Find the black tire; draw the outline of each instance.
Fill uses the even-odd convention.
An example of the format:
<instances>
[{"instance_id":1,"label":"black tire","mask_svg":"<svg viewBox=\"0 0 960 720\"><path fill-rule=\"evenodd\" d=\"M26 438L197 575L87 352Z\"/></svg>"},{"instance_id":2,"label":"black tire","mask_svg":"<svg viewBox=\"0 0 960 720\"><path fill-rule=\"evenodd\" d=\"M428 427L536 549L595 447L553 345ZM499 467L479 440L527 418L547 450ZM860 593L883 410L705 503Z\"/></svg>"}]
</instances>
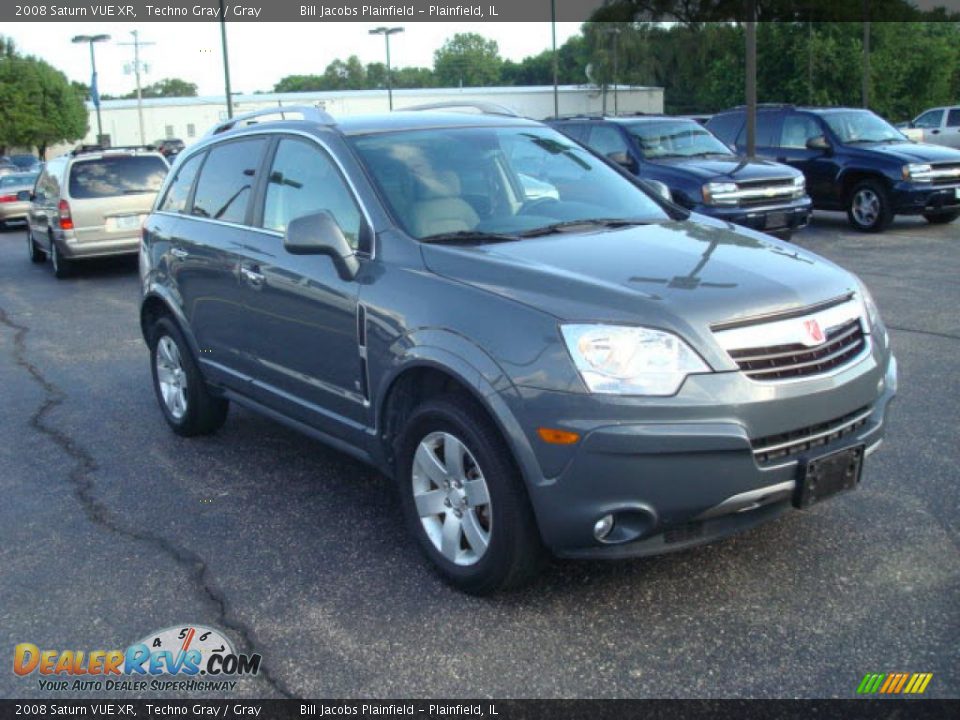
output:
<instances>
[{"instance_id":1,"label":"black tire","mask_svg":"<svg viewBox=\"0 0 960 720\"><path fill-rule=\"evenodd\" d=\"M50 244L50 255L54 276L58 279L63 279L69 277L72 273L74 269L74 263L73 261L63 257L55 241L51 237Z\"/></svg>"},{"instance_id":2,"label":"black tire","mask_svg":"<svg viewBox=\"0 0 960 720\"><path fill-rule=\"evenodd\" d=\"M218 430L225 422L229 406L228 401L210 393L181 331L169 317L162 317L152 326L150 347L151 371L155 393L161 410L167 423L176 434L186 437L210 434ZM163 339L169 339L176 347L183 375L186 381L185 396L185 410L181 416L176 416L166 403L158 376L157 354L160 344Z\"/></svg>"},{"instance_id":3,"label":"black tire","mask_svg":"<svg viewBox=\"0 0 960 720\"><path fill-rule=\"evenodd\" d=\"M402 430L398 445L396 478L403 512L410 530L443 579L461 590L474 595L483 595L519 587L529 582L539 573L545 554L523 481L510 458L510 452L498 431L483 411L471 398L461 395L446 395L426 402L413 411ZM476 562L470 565L459 565L444 556L427 534L416 507L413 480L414 456L422 440L437 432L449 433L462 443L476 461L489 492L489 544Z\"/></svg>"},{"instance_id":4,"label":"black tire","mask_svg":"<svg viewBox=\"0 0 960 720\"><path fill-rule=\"evenodd\" d=\"M949 211L932 213L925 213L923 216L930 224L946 224L955 221L960 215L960 210L953 210Z\"/></svg>"},{"instance_id":5,"label":"black tire","mask_svg":"<svg viewBox=\"0 0 960 720\"><path fill-rule=\"evenodd\" d=\"M38 247L33 237L31 230L28 227L27 232L28 255L32 263L40 264L44 262L47 257L46 253Z\"/></svg>"},{"instance_id":6,"label":"black tire","mask_svg":"<svg viewBox=\"0 0 960 720\"><path fill-rule=\"evenodd\" d=\"M893 219L894 214L888 192L885 186L881 181L874 179L866 179L856 184L849 193L847 199L847 209L848 221L853 228L862 232L881 232L889 226ZM858 206L864 207L869 204L873 209L869 212L862 210L858 211Z\"/></svg>"}]
</instances>

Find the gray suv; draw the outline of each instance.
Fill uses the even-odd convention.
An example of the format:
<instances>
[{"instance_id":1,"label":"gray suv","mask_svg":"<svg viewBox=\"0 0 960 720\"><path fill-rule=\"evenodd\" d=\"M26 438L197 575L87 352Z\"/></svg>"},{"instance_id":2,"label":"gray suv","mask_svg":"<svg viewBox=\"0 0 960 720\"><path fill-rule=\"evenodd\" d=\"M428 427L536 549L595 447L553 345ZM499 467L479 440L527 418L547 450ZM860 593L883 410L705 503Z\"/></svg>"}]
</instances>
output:
<instances>
[{"instance_id":1,"label":"gray suv","mask_svg":"<svg viewBox=\"0 0 960 720\"><path fill-rule=\"evenodd\" d=\"M269 119L265 112L224 122L181 155L143 229L141 322L160 408L171 429L185 437L214 432L224 423L230 401L253 409L377 467L397 480L403 515L422 549L447 580L470 593L487 593L530 580L548 551L561 557L620 558L675 551L726 536L858 486L866 457L879 446L898 377L886 329L868 291L856 277L827 260L754 231L692 213L650 193L628 173L541 123L504 114L424 111L338 119L311 108L282 109L303 119Z\"/></svg>"}]
</instances>

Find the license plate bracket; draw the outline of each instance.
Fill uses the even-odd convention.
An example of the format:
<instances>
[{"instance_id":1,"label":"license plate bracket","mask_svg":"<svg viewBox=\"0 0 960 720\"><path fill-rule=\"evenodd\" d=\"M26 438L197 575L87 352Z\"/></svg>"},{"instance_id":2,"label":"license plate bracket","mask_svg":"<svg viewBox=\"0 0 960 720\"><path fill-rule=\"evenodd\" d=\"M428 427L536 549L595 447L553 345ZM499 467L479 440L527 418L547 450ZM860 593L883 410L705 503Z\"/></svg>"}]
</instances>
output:
<instances>
[{"instance_id":1,"label":"license plate bracket","mask_svg":"<svg viewBox=\"0 0 960 720\"><path fill-rule=\"evenodd\" d=\"M765 217L764 226L765 229L781 229L786 227L788 223L787 213L781 212L768 213Z\"/></svg>"},{"instance_id":2,"label":"license plate bracket","mask_svg":"<svg viewBox=\"0 0 960 720\"><path fill-rule=\"evenodd\" d=\"M862 471L865 445L858 445L812 459L804 466L794 494L793 505L799 508L805 508L822 501L836 494L854 489L859 483Z\"/></svg>"}]
</instances>

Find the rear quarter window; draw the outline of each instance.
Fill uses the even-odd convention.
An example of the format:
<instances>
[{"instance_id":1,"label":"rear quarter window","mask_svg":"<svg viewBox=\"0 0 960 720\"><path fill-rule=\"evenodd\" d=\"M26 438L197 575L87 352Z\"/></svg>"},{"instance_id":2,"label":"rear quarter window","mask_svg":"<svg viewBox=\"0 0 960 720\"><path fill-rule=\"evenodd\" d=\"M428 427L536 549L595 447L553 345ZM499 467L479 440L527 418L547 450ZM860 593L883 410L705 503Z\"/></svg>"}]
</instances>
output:
<instances>
[{"instance_id":1,"label":"rear quarter window","mask_svg":"<svg viewBox=\"0 0 960 720\"><path fill-rule=\"evenodd\" d=\"M100 158L75 161L70 169L69 184L69 195L75 199L89 199L158 192L170 168L163 159L153 156L107 156Z\"/></svg>"}]
</instances>

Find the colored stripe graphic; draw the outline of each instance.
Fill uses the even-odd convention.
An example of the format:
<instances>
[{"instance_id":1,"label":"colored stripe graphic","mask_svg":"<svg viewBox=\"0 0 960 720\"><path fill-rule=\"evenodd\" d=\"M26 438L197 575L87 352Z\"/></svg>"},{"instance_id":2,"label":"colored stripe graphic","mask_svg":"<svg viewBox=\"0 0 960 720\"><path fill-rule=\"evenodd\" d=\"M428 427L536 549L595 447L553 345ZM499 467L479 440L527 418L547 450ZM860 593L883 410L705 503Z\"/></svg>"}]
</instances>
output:
<instances>
[{"instance_id":1,"label":"colored stripe graphic","mask_svg":"<svg viewBox=\"0 0 960 720\"><path fill-rule=\"evenodd\" d=\"M857 694L923 694L932 679L933 673L866 673L857 688Z\"/></svg>"}]
</instances>

